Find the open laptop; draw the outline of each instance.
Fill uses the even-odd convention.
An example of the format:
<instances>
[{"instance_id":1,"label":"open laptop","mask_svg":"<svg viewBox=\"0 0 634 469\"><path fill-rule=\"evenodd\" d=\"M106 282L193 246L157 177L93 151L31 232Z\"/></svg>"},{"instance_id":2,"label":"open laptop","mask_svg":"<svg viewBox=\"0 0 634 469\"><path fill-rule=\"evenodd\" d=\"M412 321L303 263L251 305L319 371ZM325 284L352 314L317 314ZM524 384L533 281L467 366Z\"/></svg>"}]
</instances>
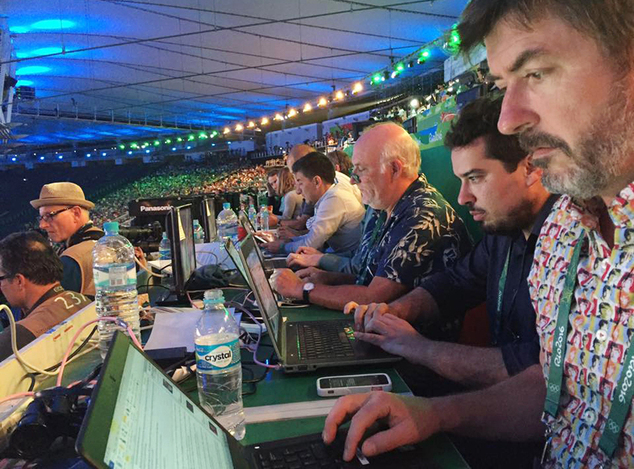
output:
<instances>
[{"instance_id":1,"label":"open laptop","mask_svg":"<svg viewBox=\"0 0 634 469\"><path fill-rule=\"evenodd\" d=\"M265 255L257 244L255 243L256 250L266 269L270 270L280 268L287 268L286 260L286 256L271 256ZM247 216L242 212L239 213L239 221L245 230L254 240L258 239L254 228Z\"/></svg>"},{"instance_id":2,"label":"open laptop","mask_svg":"<svg viewBox=\"0 0 634 469\"><path fill-rule=\"evenodd\" d=\"M400 357L392 355L375 346L354 338L353 331L354 322L352 318L317 321L283 321L274 293L266 277L263 264L257 253L256 243L250 235L242 241L239 252L249 284L253 291L268 329L276 353L285 372L303 372L325 367L386 363L398 361Z\"/></svg>"},{"instance_id":3,"label":"open laptop","mask_svg":"<svg viewBox=\"0 0 634 469\"><path fill-rule=\"evenodd\" d=\"M343 452L343 433L329 446L323 445L320 433L248 446L243 446L197 404L190 399L148 356L136 348L127 335L117 331L106 358L76 442L76 451L91 465L99 469L155 469L160 468L199 469L203 468L220 469L262 469L304 467L379 467L434 467L433 457L420 448L410 446L369 460L369 464L362 464L357 458L351 463L343 463L341 459Z\"/></svg>"}]
</instances>

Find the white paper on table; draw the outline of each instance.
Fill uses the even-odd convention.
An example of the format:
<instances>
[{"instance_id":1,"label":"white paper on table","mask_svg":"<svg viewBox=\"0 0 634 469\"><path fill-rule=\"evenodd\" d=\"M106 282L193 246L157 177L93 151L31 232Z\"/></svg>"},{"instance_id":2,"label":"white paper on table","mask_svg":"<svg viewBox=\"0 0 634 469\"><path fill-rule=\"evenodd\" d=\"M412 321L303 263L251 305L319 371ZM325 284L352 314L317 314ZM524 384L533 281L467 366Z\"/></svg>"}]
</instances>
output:
<instances>
[{"instance_id":1,"label":"white paper on table","mask_svg":"<svg viewBox=\"0 0 634 469\"><path fill-rule=\"evenodd\" d=\"M202 314L202 310L191 308L166 308L162 309L152 309L156 313L154 323L150 337L144 348L146 350L179 347L186 347L187 352L194 352L194 336L196 325ZM232 313L238 324L242 314L236 314L234 308L228 308L228 311Z\"/></svg>"}]
</instances>

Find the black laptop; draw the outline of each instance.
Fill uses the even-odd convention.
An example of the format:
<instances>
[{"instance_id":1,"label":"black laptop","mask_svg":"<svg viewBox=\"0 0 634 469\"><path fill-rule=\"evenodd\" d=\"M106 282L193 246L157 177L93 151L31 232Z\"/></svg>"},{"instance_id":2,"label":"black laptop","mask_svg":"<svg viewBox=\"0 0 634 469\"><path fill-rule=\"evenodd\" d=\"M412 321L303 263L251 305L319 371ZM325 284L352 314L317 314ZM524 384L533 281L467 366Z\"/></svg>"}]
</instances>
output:
<instances>
[{"instance_id":1,"label":"black laptop","mask_svg":"<svg viewBox=\"0 0 634 469\"><path fill-rule=\"evenodd\" d=\"M366 467L375 468L396 467L432 467L434 462L411 446L368 460L362 457L350 463L341 461L344 440L341 434L333 445L327 446L323 444L320 433L248 446L243 446L197 404L192 401L147 355L137 349L125 334L117 331L107 356L76 442L76 451L92 466L101 469L202 469L234 469L251 468L268 469Z\"/></svg>"},{"instance_id":2,"label":"black laptop","mask_svg":"<svg viewBox=\"0 0 634 469\"><path fill-rule=\"evenodd\" d=\"M273 291L266 276L262 262L257 253L255 242L251 236L247 236L240 245L239 253L249 285L253 291L268 329L276 353L285 372L303 372L326 367L397 362L401 358L388 353L378 347L354 338L353 317L319 321L286 321L282 324L282 317Z\"/></svg>"}]
</instances>

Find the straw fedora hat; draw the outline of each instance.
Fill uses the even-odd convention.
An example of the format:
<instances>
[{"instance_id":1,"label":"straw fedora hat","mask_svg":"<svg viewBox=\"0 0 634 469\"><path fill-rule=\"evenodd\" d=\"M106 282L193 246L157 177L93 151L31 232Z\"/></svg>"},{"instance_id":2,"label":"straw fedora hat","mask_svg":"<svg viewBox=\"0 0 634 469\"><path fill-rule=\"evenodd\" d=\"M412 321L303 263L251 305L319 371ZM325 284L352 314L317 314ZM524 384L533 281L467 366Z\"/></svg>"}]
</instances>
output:
<instances>
[{"instance_id":1,"label":"straw fedora hat","mask_svg":"<svg viewBox=\"0 0 634 469\"><path fill-rule=\"evenodd\" d=\"M30 203L36 210L43 206L58 205L79 206L89 210L94 208L94 203L85 199L84 191L76 184L68 182L58 182L44 185L41 190L39 198L30 202Z\"/></svg>"}]
</instances>

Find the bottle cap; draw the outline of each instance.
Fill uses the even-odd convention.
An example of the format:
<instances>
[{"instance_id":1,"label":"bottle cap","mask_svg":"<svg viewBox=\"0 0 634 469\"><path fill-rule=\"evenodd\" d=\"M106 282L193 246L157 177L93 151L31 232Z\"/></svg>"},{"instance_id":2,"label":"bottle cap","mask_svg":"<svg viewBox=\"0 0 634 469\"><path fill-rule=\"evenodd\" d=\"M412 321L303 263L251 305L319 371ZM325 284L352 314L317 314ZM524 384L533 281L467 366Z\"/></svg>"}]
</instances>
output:
<instances>
[{"instance_id":1,"label":"bottle cap","mask_svg":"<svg viewBox=\"0 0 634 469\"><path fill-rule=\"evenodd\" d=\"M223 202L223 209L230 209L231 207L230 203L225 202L224 204Z\"/></svg>"},{"instance_id":2,"label":"bottle cap","mask_svg":"<svg viewBox=\"0 0 634 469\"><path fill-rule=\"evenodd\" d=\"M103 229L105 232L109 232L118 233L119 231L119 223L117 222L105 222L103 225Z\"/></svg>"},{"instance_id":3,"label":"bottle cap","mask_svg":"<svg viewBox=\"0 0 634 469\"><path fill-rule=\"evenodd\" d=\"M214 290L209 290L205 291L204 296L204 301L207 302L220 303L224 302L224 298L222 290L218 289L212 289Z\"/></svg>"},{"instance_id":4,"label":"bottle cap","mask_svg":"<svg viewBox=\"0 0 634 469\"><path fill-rule=\"evenodd\" d=\"M167 232L164 231L162 234L163 239L166 239L167 237Z\"/></svg>"}]
</instances>

